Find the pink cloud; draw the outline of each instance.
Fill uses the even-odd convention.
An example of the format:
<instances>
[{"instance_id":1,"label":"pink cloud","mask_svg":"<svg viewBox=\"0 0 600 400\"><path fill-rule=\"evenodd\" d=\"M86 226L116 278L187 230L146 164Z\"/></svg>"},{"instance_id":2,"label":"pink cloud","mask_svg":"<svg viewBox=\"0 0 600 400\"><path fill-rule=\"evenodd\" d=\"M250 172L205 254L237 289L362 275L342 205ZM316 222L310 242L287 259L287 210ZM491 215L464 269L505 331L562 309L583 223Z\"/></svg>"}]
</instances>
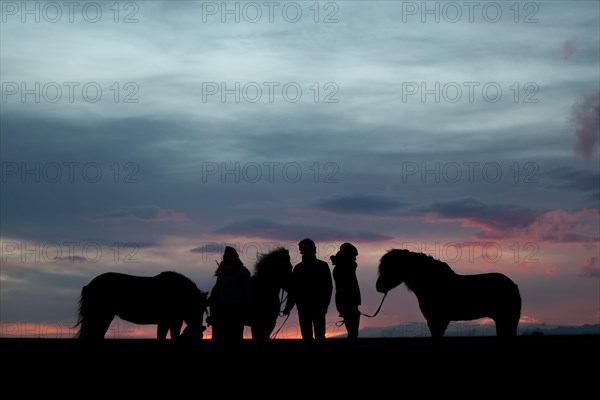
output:
<instances>
[{"instance_id":1,"label":"pink cloud","mask_svg":"<svg viewBox=\"0 0 600 400\"><path fill-rule=\"evenodd\" d=\"M581 211L571 212L560 210L555 210L543 213L538 216L535 221L520 232L520 235L535 238L537 240L549 242L585 242L596 241L593 237L596 232L595 227L598 223L599 213L597 209L586 209ZM590 219L595 222L590 225Z\"/></svg>"},{"instance_id":2,"label":"pink cloud","mask_svg":"<svg viewBox=\"0 0 600 400\"><path fill-rule=\"evenodd\" d=\"M586 161L590 161L592 157L592 153L595 146L599 142L600 128L600 91L582 96L572 107L570 122L574 125L576 141L574 147L576 155L581 155Z\"/></svg>"},{"instance_id":3,"label":"pink cloud","mask_svg":"<svg viewBox=\"0 0 600 400\"><path fill-rule=\"evenodd\" d=\"M520 324L538 324L543 322L537 318L531 316L523 315L522 315L519 321Z\"/></svg>"},{"instance_id":4,"label":"pink cloud","mask_svg":"<svg viewBox=\"0 0 600 400\"><path fill-rule=\"evenodd\" d=\"M533 271L537 270L539 266L539 262L532 262L534 263L528 262L521 262L516 264L516 269L523 271Z\"/></svg>"},{"instance_id":5,"label":"pink cloud","mask_svg":"<svg viewBox=\"0 0 600 400\"><path fill-rule=\"evenodd\" d=\"M459 223L462 227L482 229L477 236L486 239L509 239L522 238L529 241L559 243L594 243L598 241L597 227L600 219L600 209L586 209L575 211L555 210L542 212L505 205L488 205L473 199L465 199L444 203L439 203L427 209L424 219L427 223L443 223L450 222Z\"/></svg>"},{"instance_id":6,"label":"pink cloud","mask_svg":"<svg viewBox=\"0 0 600 400\"><path fill-rule=\"evenodd\" d=\"M582 265L580 277L593 278L600 278L600 270L598 264L598 257L591 257L583 260L583 265Z\"/></svg>"}]
</instances>

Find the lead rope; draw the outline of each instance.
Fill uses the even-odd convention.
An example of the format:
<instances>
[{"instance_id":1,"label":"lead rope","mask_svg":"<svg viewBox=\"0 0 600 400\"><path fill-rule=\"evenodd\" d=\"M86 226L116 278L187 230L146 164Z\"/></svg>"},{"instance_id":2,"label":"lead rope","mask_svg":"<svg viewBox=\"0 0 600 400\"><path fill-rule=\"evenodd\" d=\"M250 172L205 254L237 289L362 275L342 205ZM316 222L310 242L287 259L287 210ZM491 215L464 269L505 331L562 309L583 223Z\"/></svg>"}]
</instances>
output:
<instances>
[{"instance_id":1,"label":"lead rope","mask_svg":"<svg viewBox=\"0 0 600 400\"><path fill-rule=\"evenodd\" d=\"M361 315L371 318L376 316L379 312L387 295L388 292L385 292L382 298L381 302L379 306L373 315L368 315L361 312Z\"/></svg>"},{"instance_id":2,"label":"lead rope","mask_svg":"<svg viewBox=\"0 0 600 400\"><path fill-rule=\"evenodd\" d=\"M275 333L271 335L270 339L274 339L283 327L289 317L289 314L288 314L285 319ZM286 291L282 291L281 294L280 303L280 307L286 301L287 297L287 291L286 294L285 298L284 296L284 292ZM281 316L281 312L280 310L280 314Z\"/></svg>"},{"instance_id":3,"label":"lead rope","mask_svg":"<svg viewBox=\"0 0 600 400\"><path fill-rule=\"evenodd\" d=\"M277 331L269 338L274 339L283 327L288 319L289 317L289 313L284 320L281 325L277 330Z\"/></svg>"},{"instance_id":4,"label":"lead rope","mask_svg":"<svg viewBox=\"0 0 600 400\"><path fill-rule=\"evenodd\" d=\"M380 304L374 314L371 315L365 314L359 311L361 315L366 316L364 317L372 318L376 316L379 312L387 295L387 292L385 292L383 296ZM335 325L338 327L340 327L344 324L344 320L340 320L342 321L338 321Z\"/></svg>"}]
</instances>

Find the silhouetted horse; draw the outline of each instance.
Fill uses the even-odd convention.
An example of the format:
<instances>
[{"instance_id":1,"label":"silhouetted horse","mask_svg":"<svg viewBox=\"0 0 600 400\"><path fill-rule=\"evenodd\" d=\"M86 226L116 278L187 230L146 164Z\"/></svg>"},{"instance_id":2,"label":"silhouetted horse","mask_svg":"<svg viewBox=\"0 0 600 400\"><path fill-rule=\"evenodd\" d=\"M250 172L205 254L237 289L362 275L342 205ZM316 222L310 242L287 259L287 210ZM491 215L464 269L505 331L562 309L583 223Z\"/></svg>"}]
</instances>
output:
<instances>
[{"instance_id":1,"label":"silhouetted horse","mask_svg":"<svg viewBox=\"0 0 600 400\"><path fill-rule=\"evenodd\" d=\"M287 249L280 247L268 253L260 255L255 267L252 278L255 298L255 307L252 320L250 325L253 339L260 341L264 341L268 340L275 327L280 311L281 302L280 295L282 290L287 291L291 276L292 268L289 252Z\"/></svg>"},{"instance_id":2,"label":"silhouetted horse","mask_svg":"<svg viewBox=\"0 0 600 400\"><path fill-rule=\"evenodd\" d=\"M428 324L432 337L437 338L442 337L450 321L471 320L488 317L495 321L497 337L515 336L521 313L521 299L518 286L506 276L500 273L490 273L470 275L458 275L448 265L425 254L411 252L407 250L392 249L381 258L376 286L378 292L385 293L404 282L417 297L420 308Z\"/></svg>"},{"instance_id":3,"label":"silhouetted horse","mask_svg":"<svg viewBox=\"0 0 600 400\"><path fill-rule=\"evenodd\" d=\"M204 330L203 321L207 306L207 293L202 291L188 278L176 272L168 271L152 277L142 277L113 272L104 273L94 278L88 285L83 287L79 301L79 318L76 326L80 326L78 337L84 340L98 340L103 339L114 317L117 316L124 320L137 324L157 324L157 339L164 340L170 329L171 339L179 339L184 320L187 325L181 336L187 339L202 339Z\"/></svg>"}]
</instances>

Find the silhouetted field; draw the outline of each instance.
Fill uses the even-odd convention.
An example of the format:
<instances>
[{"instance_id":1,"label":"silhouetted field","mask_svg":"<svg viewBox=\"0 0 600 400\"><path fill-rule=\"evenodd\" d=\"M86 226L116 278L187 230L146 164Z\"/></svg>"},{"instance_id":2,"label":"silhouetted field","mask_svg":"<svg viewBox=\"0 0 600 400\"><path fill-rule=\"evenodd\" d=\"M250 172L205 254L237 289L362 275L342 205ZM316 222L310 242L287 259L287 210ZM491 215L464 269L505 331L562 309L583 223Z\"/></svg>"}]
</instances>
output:
<instances>
[{"instance_id":1,"label":"silhouetted field","mask_svg":"<svg viewBox=\"0 0 600 400\"><path fill-rule=\"evenodd\" d=\"M82 350L77 340L53 339L0 339L0 358L3 368L1 376L3 389L28 397L75 396L82 398L136 398L161 395L222 398L239 397L267 399L275 397L284 397L334 400L343 397L378 399L413 397L422 398L437 398L441 394L450 398L535 398L555 396L559 393L568 393L568 398L586 398L597 384L600 335L580 335L576 336L520 336L510 343L499 343L496 337L444 337L441 343L435 345L430 338L359 338L353 346L343 339L328 339L323 347L306 346L299 340L273 340L266 348L258 349L251 340L245 340L241 349L234 351L216 348L210 340L203 340L199 346L190 349L178 348L170 340L162 345L151 339L106 339L101 350Z\"/></svg>"},{"instance_id":2,"label":"silhouetted field","mask_svg":"<svg viewBox=\"0 0 600 400\"><path fill-rule=\"evenodd\" d=\"M360 338L352 345L344 339L328 339L323 346L308 346L299 340L272 340L265 348L259 348L250 340L245 340L241 349L233 350L217 348L211 340L204 340L197 346L190 348L179 347L169 340L161 345L154 339L106 339L101 349L83 350L75 339L27 339L5 338L0 340L0 357L4 366L12 366L4 377L24 372L15 366L24 366L29 374L59 377L71 377L89 372L89 368L101 368L104 374L118 381L136 373L149 379L149 384L165 384L165 376L192 374L202 376L203 381L222 378L231 375L254 381L266 380L281 384L308 378L307 386L319 382L330 382L340 377L348 384L353 382L358 385L392 376L386 384L407 383L422 376L443 376L448 379L459 380L485 379L506 381L503 385L512 385L519 381L531 383L535 376L544 376L543 387L549 384L569 386L576 380L592 382L596 379L600 335L581 335L577 336L520 336L507 343L501 342L495 337L444 337L440 343L434 343L431 338Z\"/></svg>"}]
</instances>

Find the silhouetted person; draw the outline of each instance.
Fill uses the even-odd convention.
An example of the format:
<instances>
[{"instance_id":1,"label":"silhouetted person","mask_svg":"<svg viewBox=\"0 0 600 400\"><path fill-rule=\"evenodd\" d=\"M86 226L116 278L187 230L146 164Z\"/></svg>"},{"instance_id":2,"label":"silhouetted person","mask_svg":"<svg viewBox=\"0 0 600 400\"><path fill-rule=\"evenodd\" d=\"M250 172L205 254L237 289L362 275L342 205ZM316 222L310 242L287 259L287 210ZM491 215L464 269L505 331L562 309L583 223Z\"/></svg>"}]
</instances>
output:
<instances>
[{"instance_id":1,"label":"silhouetted person","mask_svg":"<svg viewBox=\"0 0 600 400\"><path fill-rule=\"evenodd\" d=\"M303 260L295 266L293 270L289 294L283 314L288 315L293 307L297 306L300 327L302 338L307 341L312 340L314 331L314 339L320 341L325 339L326 325L326 315L333 291L333 283L330 269L327 263L316 258L316 245L312 240L307 238L299 242L299 248Z\"/></svg>"},{"instance_id":2,"label":"silhouetted person","mask_svg":"<svg viewBox=\"0 0 600 400\"><path fill-rule=\"evenodd\" d=\"M243 264L239 257L237 252L233 247L227 246L224 251L223 258L215 273L217 279L210 295L210 317L212 328L212 339L227 345L241 346L243 338L245 323L250 316L253 304L253 298L251 276L249 271Z\"/></svg>"},{"instance_id":3,"label":"silhouetted person","mask_svg":"<svg viewBox=\"0 0 600 400\"><path fill-rule=\"evenodd\" d=\"M358 308L361 303L361 295L356 273L357 266L356 259L358 252L355 246L349 243L345 243L340 246L340 249L337 254L330 257L334 266L332 274L334 279L336 288L335 299L336 307L339 313L342 318L347 331L347 335L348 339L356 339L358 336L360 317L361 314Z\"/></svg>"}]
</instances>

